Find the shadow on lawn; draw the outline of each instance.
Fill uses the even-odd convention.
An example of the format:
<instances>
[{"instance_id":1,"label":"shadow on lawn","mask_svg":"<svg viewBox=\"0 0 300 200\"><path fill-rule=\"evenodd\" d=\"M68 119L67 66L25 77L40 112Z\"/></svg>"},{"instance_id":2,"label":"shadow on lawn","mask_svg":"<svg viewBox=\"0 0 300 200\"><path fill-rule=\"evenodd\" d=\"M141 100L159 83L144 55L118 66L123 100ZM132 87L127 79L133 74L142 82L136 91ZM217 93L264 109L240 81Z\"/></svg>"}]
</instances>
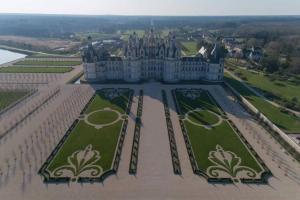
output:
<instances>
[{"instance_id":1,"label":"shadow on lawn","mask_svg":"<svg viewBox=\"0 0 300 200\"><path fill-rule=\"evenodd\" d=\"M212 123L209 123L209 122L205 120L204 115L199 112L193 112L189 114L190 116L200 122L201 124L205 125L209 125Z\"/></svg>"}]
</instances>

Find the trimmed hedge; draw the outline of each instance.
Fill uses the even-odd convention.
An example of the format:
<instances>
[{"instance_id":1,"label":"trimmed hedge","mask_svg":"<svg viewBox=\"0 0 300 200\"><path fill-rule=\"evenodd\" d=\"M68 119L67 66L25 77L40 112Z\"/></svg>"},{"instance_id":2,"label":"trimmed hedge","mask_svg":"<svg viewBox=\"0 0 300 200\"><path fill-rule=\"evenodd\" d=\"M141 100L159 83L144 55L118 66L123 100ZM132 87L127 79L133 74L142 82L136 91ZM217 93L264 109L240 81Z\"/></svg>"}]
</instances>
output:
<instances>
[{"instance_id":1,"label":"trimmed hedge","mask_svg":"<svg viewBox=\"0 0 300 200\"><path fill-rule=\"evenodd\" d=\"M141 122L143 103L143 90L140 90L138 101L137 114L135 121L136 122L135 125L133 141L131 153L131 156L129 168L129 173L132 174L136 174L137 170L138 159L139 143L140 138Z\"/></svg>"},{"instance_id":2,"label":"trimmed hedge","mask_svg":"<svg viewBox=\"0 0 300 200\"><path fill-rule=\"evenodd\" d=\"M176 142L173 128L172 121L171 122L169 107L167 98L166 93L163 89L162 92L162 93L164 108L166 120L167 128L169 139L171 155L173 167L174 174L178 174L180 175L182 173L181 170L180 162L178 154Z\"/></svg>"}]
</instances>

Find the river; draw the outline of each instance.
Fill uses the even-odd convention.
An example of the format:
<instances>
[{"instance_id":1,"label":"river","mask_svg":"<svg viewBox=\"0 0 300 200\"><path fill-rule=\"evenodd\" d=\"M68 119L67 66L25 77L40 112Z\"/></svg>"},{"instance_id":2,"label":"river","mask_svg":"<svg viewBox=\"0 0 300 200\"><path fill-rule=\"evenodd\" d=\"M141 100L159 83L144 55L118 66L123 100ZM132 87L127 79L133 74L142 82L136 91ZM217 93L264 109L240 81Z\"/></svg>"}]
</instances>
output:
<instances>
[{"instance_id":1,"label":"river","mask_svg":"<svg viewBox=\"0 0 300 200\"><path fill-rule=\"evenodd\" d=\"M6 50L4 50L0 49L0 65L5 63L9 62L22 58L26 57L26 55L18 53L13 52Z\"/></svg>"}]
</instances>

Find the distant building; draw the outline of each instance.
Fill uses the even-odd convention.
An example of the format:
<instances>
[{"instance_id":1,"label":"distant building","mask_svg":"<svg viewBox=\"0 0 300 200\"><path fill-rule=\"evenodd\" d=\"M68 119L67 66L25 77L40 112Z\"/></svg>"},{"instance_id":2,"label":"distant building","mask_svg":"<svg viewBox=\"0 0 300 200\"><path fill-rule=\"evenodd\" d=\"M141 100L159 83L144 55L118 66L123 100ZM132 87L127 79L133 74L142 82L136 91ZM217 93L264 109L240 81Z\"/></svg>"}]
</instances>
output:
<instances>
[{"instance_id":1,"label":"distant building","mask_svg":"<svg viewBox=\"0 0 300 200\"><path fill-rule=\"evenodd\" d=\"M253 61L258 62L262 59L263 55L263 52L261 48L259 47L252 47L248 55L248 59L252 60Z\"/></svg>"},{"instance_id":2,"label":"distant building","mask_svg":"<svg viewBox=\"0 0 300 200\"><path fill-rule=\"evenodd\" d=\"M222 43L223 43L225 47L228 52L227 55L228 57L237 58L243 58L244 56L243 50L242 47L242 43L240 42L240 38L230 37L225 37L222 39Z\"/></svg>"},{"instance_id":3,"label":"distant building","mask_svg":"<svg viewBox=\"0 0 300 200\"><path fill-rule=\"evenodd\" d=\"M233 37L225 37L222 39L222 43L226 44L230 44L235 43L235 38Z\"/></svg>"},{"instance_id":4,"label":"distant building","mask_svg":"<svg viewBox=\"0 0 300 200\"><path fill-rule=\"evenodd\" d=\"M123 52L123 56L118 57L110 55L107 50L102 46L93 45L90 37L88 46L82 49L82 55L84 71L84 76L87 81L95 82L99 81L120 80L128 82L136 82L153 79L166 82L176 82L188 80L223 81L223 77L224 59L220 57L219 46L218 42L215 44L213 50L210 52L205 52L205 56L200 54L194 57L181 57L181 51L176 42L176 36L171 32L166 38L162 38L152 30L147 32L143 38L139 38L137 34L133 33L124 47Z\"/></svg>"},{"instance_id":5,"label":"distant building","mask_svg":"<svg viewBox=\"0 0 300 200\"><path fill-rule=\"evenodd\" d=\"M227 49L228 51L228 55L229 57L238 58L243 58L244 54L243 55L243 50L241 48L237 47L231 49Z\"/></svg>"}]
</instances>

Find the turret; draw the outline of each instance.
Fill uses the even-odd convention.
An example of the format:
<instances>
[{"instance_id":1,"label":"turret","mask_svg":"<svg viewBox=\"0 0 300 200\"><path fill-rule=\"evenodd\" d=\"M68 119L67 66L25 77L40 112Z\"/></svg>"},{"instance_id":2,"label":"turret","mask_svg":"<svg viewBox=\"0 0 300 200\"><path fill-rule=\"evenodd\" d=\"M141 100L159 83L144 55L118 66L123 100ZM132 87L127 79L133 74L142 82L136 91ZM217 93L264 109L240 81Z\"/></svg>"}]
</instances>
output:
<instances>
[{"instance_id":1,"label":"turret","mask_svg":"<svg viewBox=\"0 0 300 200\"><path fill-rule=\"evenodd\" d=\"M219 39L216 39L213 50L211 51L210 56L210 60L215 63L220 63L220 59L222 59L221 56L220 44Z\"/></svg>"},{"instance_id":2,"label":"turret","mask_svg":"<svg viewBox=\"0 0 300 200\"><path fill-rule=\"evenodd\" d=\"M90 36L89 35L87 39L88 43L88 46L89 48L92 47L92 37Z\"/></svg>"}]
</instances>

